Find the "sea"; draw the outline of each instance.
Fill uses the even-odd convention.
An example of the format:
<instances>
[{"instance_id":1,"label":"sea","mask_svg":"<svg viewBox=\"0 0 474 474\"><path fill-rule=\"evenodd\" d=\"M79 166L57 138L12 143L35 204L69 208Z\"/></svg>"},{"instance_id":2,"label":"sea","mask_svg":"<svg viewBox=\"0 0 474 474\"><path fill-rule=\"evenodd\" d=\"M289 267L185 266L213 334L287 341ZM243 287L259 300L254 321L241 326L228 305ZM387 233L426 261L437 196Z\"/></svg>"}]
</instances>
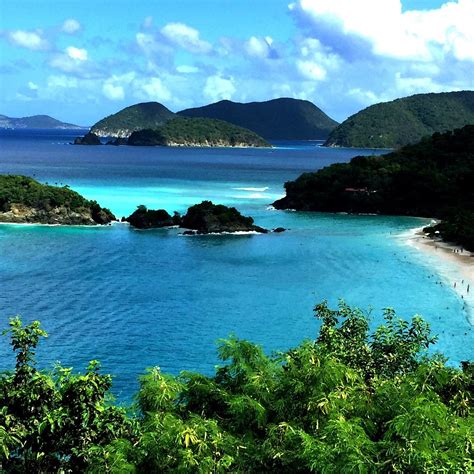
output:
<instances>
[{"instance_id":1,"label":"sea","mask_svg":"<svg viewBox=\"0 0 474 474\"><path fill-rule=\"evenodd\" d=\"M139 378L149 368L159 366L163 372L177 374L184 370L212 374L219 362L216 350L219 340L232 334L259 344L269 354L290 349L305 339L316 339L320 322L313 315L313 306L325 300L335 308L341 299L369 315L372 329L383 323L383 308L392 308L406 320L419 313L429 322L438 341L433 350L448 356L448 363L455 366L474 356L474 332L463 305L441 267L433 267L419 251L406 244L407 231L429 224L431 219L277 211L270 204L284 194L284 182L336 162L348 162L353 156L386 153L380 150L322 148L320 142L274 142L272 149L84 146L69 145L79 131L57 130L4 130L0 132L0 173L28 175L44 183L68 186L113 211L117 217L129 215L140 205L183 213L191 205L207 200L231 206L254 218L257 225L271 229L284 226L286 232L261 235L229 235L181 236L179 229L136 230L121 222L105 227L67 227L36 225L0 225L0 329L7 329L9 317L20 315L25 323L38 319L50 336L37 349L38 366L48 370L58 363L82 372L90 360L100 360L103 372L113 374L113 395L127 404L139 387ZM15 363L8 336L0 337L0 370L12 370Z\"/></svg>"}]
</instances>

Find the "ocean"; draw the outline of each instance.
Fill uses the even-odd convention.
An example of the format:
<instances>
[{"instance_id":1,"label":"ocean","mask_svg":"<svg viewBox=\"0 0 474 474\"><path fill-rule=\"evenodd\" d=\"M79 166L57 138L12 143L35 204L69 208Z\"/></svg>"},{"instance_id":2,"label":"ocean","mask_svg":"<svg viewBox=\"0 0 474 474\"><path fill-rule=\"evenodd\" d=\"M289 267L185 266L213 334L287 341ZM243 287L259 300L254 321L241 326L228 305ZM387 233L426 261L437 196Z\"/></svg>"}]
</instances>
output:
<instances>
[{"instance_id":1,"label":"ocean","mask_svg":"<svg viewBox=\"0 0 474 474\"><path fill-rule=\"evenodd\" d=\"M363 154L374 154L375 150L325 149L317 142L276 142L273 149L97 147L69 145L78 131L0 131L0 172L27 175L49 184L67 185L113 211L118 217L129 215L139 204L181 212L204 199L236 207L265 228L285 227L287 231L280 234L208 236L180 236L178 229L138 231L122 223L104 227L72 227L0 225L0 329L7 328L9 317L20 313L25 323L38 318L50 335L38 348L39 366L48 369L58 362L81 372L91 359L99 359L105 372L114 376L113 392L120 400L129 401L138 387L137 378L149 367L159 366L165 372L176 374L183 370L212 373L217 363L216 341L231 334L260 343L267 352L286 350L307 338L316 338L319 324L312 314L313 306L325 299L334 307L340 299L369 313L373 328L382 322L382 308L392 307L405 319L421 313L439 339L434 349L443 352L454 366L474 355L474 333L461 302L447 279L414 248L405 244L404 232L428 224L430 219L274 211L269 204L284 194L284 183L304 173ZM7 336L0 339L0 370L12 369L14 361Z\"/></svg>"}]
</instances>

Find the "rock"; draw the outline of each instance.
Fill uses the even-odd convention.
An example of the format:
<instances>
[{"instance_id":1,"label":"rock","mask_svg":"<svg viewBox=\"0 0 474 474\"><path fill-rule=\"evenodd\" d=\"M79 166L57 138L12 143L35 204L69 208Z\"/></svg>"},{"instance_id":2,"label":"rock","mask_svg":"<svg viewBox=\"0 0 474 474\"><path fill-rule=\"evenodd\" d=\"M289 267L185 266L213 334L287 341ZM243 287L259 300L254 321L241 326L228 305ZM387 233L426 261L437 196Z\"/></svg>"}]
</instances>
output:
<instances>
[{"instance_id":1,"label":"rock","mask_svg":"<svg viewBox=\"0 0 474 474\"><path fill-rule=\"evenodd\" d=\"M114 140L110 140L105 144L108 145L119 146L128 144L128 140L127 138L119 137Z\"/></svg>"},{"instance_id":2,"label":"rock","mask_svg":"<svg viewBox=\"0 0 474 474\"><path fill-rule=\"evenodd\" d=\"M238 210L233 207L229 207L222 205L215 205L210 201L204 201L200 203L189 208L186 214L182 219L180 227L197 231L198 234L220 233L247 232L251 231L255 232L264 233L268 232L267 230L255 225L253 219L249 217L242 216Z\"/></svg>"},{"instance_id":3,"label":"rock","mask_svg":"<svg viewBox=\"0 0 474 474\"><path fill-rule=\"evenodd\" d=\"M196 235L197 233L197 231L193 230L187 230L183 232L182 235L188 235L186 236L192 235Z\"/></svg>"},{"instance_id":4,"label":"rock","mask_svg":"<svg viewBox=\"0 0 474 474\"><path fill-rule=\"evenodd\" d=\"M276 233L280 233L286 231L286 229L282 227L278 227L274 229L273 232Z\"/></svg>"},{"instance_id":5,"label":"rock","mask_svg":"<svg viewBox=\"0 0 474 474\"><path fill-rule=\"evenodd\" d=\"M82 137L77 137L74 141L73 145L101 145L101 143L99 137L95 134L91 132L90 132Z\"/></svg>"},{"instance_id":6,"label":"rock","mask_svg":"<svg viewBox=\"0 0 474 474\"><path fill-rule=\"evenodd\" d=\"M173 217L164 209L154 210L148 210L145 205L141 205L129 216L124 220L128 222L134 227L144 229L167 227L179 224L180 221L179 214L175 213Z\"/></svg>"}]
</instances>

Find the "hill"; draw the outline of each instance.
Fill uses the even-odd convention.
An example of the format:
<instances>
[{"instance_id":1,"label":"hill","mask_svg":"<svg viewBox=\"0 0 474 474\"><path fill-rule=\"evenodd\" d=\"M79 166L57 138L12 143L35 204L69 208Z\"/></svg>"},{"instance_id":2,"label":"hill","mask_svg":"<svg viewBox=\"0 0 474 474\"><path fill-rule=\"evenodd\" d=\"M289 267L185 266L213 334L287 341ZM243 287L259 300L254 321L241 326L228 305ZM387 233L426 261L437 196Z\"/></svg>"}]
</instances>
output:
<instances>
[{"instance_id":1,"label":"hill","mask_svg":"<svg viewBox=\"0 0 474 474\"><path fill-rule=\"evenodd\" d=\"M358 147L363 148L395 148L416 142L423 138L436 132L443 132L474 123L474 91L463 91L459 92L419 94L385 103L375 104L351 116L333 130L324 146Z\"/></svg>"},{"instance_id":2,"label":"hill","mask_svg":"<svg viewBox=\"0 0 474 474\"><path fill-rule=\"evenodd\" d=\"M442 236L474 250L474 189L471 185L474 181L474 125L468 125L462 128L442 134L438 132L414 145L407 145L399 150L383 156L361 156L353 158L350 163L334 164L313 173L304 173L294 181L285 183L286 196L273 204L278 209L292 209L308 211L368 213L433 217L444 219L443 225L438 229Z\"/></svg>"},{"instance_id":3,"label":"hill","mask_svg":"<svg viewBox=\"0 0 474 474\"><path fill-rule=\"evenodd\" d=\"M47 115L36 115L27 117L17 118L9 117L4 115L0 115L0 129L22 129L27 128L50 129L80 129L85 128L80 126L68 123L62 122Z\"/></svg>"},{"instance_id":4,"label":"hill","mask_svg":"<svg viewBox=\"0 0 474 474\"><path fill-rule=\"evenodd\" d=\"M203 117L223 120L253 131L266 139L280 139L297 140L326 139L337 123L312 103L308 101L288 98L280 98L263 102L239 103L225 100L202 107L188 109L180 111L178 115L190 117Z\"/></svg>"},{"instance_id":5,"label":"hill","mask_svg":"<svg viewBox=\"0 0 474 474\"><path fill-rule=\"evenodd\" d=\"M136 104L123 109L120 111L101 120L92 126L91 131L95 134L103 137L107 136L116 137L129 137L134 131L146 129L153 129L163 124L176 115L161 104L156 102L149 102Z\"/></svg>"},{"instance_id":6,"label":"hill","mask_svg":"<svg viewBox=\"0 0 474 474\"><path fill-rule=\"evenodd\" d=\"M128 140L128 145L137 146L218 146L263 147L270 146L266 141L255 133L251 131L220 120L197 118L176 117L153 129L148 129L136 131L131 134Z\"/></svg>"},{"instance_id":7,"label":"hill","mask_svg":"<svg viewBox=\"0 0 474 474\"><path fill-rule=\"evenodd\" d=\"M15 223L32 223L74 225L93 225L109 223L116 218L109 210L101 207L97 202L88 200L76 192L66 187L59 187L42 184L29 177L13 175L0 175L0 222Z\"/></svg>"}]
</instances>

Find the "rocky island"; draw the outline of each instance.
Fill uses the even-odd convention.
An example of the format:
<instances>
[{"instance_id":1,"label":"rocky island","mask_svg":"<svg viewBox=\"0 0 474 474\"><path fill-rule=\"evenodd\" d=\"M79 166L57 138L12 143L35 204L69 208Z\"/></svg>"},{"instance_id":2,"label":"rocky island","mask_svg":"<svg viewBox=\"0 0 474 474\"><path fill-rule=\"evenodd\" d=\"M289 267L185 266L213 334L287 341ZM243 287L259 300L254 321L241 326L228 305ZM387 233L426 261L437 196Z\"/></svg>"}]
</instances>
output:
<instances>
[{"instance_id":1,"label":"rocky island","mask_svg":"<svg viewBox=\"0 0 474 474\"><path fill-rule=\"evenodd\" d=\"M0 175L0 222L7 223L31 223L65 225L102 225L107 224L116 219L110 210L101 207L97 202L88 200L76 192L66 187L60 187L43 184L29 177L13 175Z\"/></svg>"},{"instance_id":2,"label":"rocky island","mask_svg":"<svg viewBox=\"0 0 474 474\"><path fill-rule=\"evenodd\" d=\"M442 224L426 230L430 233L435 232L447 240L461 245L474 251L474 193L472 183L474 183L474 125L468 125L463 128L441 134L436 133L414 145L408 145L394 152L381 156L361 156L353 158L349 163L333 164L314 173L304 173L294 181L285 183L286 196L272 204L278 209L293 209L307 211L365 213L441 218Z\"/></svg>"},{"instance_id":3,"label":"rocky island","mask_svg":"<svg viewBox=\"0 0 474 474\"><path fill-rule=\"evenodd\" d=\"M130 223L130 225L136 228L143 229L160 228L173 226L177 226L187 230L183 233L187 235L196 234L204 234L246 232L268 233L266 229L255 225L252 217L242 216L236 208L222 205L216 205L209 201L204 201L199 204L194 205L188 208L186 213L182 218L176 211L172 217L165 209L153 210L149 210L143 205L138 206L137 210L128 217L122 220ZM284 229L274 231L279 233Z\"/></svg>"}]
</instances>

